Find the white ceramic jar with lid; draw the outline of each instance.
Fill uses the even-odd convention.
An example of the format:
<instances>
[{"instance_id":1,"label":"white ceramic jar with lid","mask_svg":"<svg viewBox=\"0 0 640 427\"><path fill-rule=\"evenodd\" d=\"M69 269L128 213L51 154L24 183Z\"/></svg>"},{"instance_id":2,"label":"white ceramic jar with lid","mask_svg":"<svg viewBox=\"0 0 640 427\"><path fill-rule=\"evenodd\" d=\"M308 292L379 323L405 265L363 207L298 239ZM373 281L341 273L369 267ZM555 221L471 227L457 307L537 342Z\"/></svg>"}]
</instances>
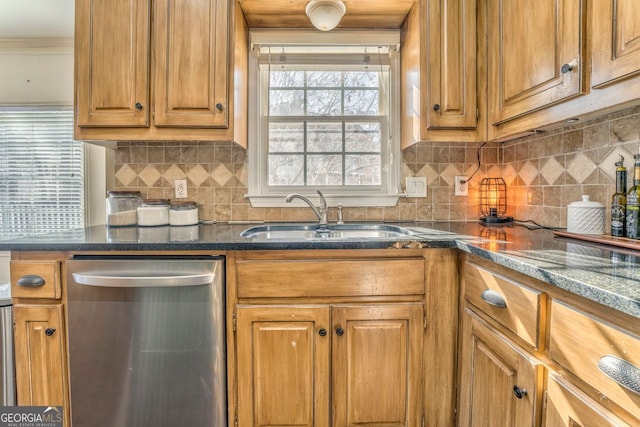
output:
<instances>
[{"instance_id":1,"label":"white ceramic jar with lid","mask_svg":"<svg viewBox=\"0 0 640 427\"><path fill-rule=\"evenodd\" d=\"M605 226L605 208L603 204L590 200L590 196L584 194L581 201L574 202L568 205L567 215L567 231L572 233L597 235L604 234Z\"/></svg>"},{"instance_id":2,"label":"white ceramic jar with lid","mask_svg":"<svg viewBox=\"0 0 640 427\"><path fill-rule=\"evenodd\" d=\"M135 226L137 223L137 208L141 205L142 199L140 192L136 191L107 191L106 208L106 225L110 227L114 227Z\"/></svg>"},{"instance_id":3,"label":"white ceramic jar with lid","mask_svg":"<svg viewBox=\"0 0 640 427\"><path fill-rule=\"evenodd\" d=\"M199 221L197 202L185 201L182 202L172 202L169 211L169 224L172 226L182 226L197 225Z\"/></svg>"},{"instance_id":4,"label":"white ceramic jar with lid","mask_svg":"<svg viewBox=\"0 0 640 427\"><path fill-rule=\"evenodd\" d=\"M138 226L160 226L169 225L169 201L165 199L145 199L137 209L138 221Z\"/></svg>"}]
</instances>

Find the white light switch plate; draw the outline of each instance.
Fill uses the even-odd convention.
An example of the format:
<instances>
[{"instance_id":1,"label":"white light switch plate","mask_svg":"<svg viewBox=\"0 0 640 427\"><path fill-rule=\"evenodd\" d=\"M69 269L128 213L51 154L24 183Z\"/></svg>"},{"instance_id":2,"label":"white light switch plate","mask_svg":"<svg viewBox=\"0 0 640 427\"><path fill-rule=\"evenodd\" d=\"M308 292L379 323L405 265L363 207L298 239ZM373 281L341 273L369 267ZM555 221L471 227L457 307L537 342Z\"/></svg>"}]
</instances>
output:
<instances>
[{"instance_id":1,"label":"white light switch plate","mask_svg":"<svg viewBox=\"0 0 640 427\"><path fill-rule=\"evenodd\" d=\"M427 197L427 182L426 177L406 177L406 191L407 197Z\"/></svg>"}]
</instances>

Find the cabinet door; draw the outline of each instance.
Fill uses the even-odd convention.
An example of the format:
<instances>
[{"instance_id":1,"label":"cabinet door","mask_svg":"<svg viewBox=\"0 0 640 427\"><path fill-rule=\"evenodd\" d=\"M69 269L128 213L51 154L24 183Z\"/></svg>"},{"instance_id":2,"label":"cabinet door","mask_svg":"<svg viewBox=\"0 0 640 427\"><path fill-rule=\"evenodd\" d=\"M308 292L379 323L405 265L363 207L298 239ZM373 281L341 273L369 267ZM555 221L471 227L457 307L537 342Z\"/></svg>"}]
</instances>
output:
<instances>
[{"instance_id":1,"label":"cabinet door","mask_svg":"<svg viewBox=\"0 0 640 427\"><path fill-rule=\"evenodd\" d=\"M427 19L428 24L426 45L428 53L428 99L426 103L428 128L475 128L477 122L476 67L476 0L428 0Z\"/></svg>"},{"instance_id":2,"label":"cabinet door","mask_svg":"<svg viewBox=\"0 0 640 427\"><path fill-rule=\"evenodd\" d=\"M544 406L544 420L543 425L546 427L608 427L627 426L629 425L607 411L597 403L574 387L557 374L549 372L547 383L547 388Z\"/></svg>"},{"instance_id":3,"label":"cabinet door","mask_svg":"<svg viewBox=\"0 0 640 427\"><path fill-rule=\"evenodd\" d=\"M237 314L238 396L238 423L239 427L264 426L298 426L321 427L329 426L329 308L325 306L305 307L273 306L269 307L238 307Z\"/></svg>"},{"instance_id":4,"label":"cabinet door","mask_svg":"<svg viewBox=\"0 0 640 427\"><path fill-rule=\"evenodd\" d=\"M335 307L332 312L332 402L334 426L415 426L420 425L422 401L421 384L422 372L423 306L418 303L404 305L346 306Z\"/></svg>"},{"instance_id":5,"label":"cabinet door","mask_svg":"<svg viewBox=\"0 0 640 427\"><path fill-rule=\"evenodd\" d=\"M155 36L155 100L154 121L156 126L187 127L228 127L228 106L227 81L229 74L229 46L229 21L228 0L157 0L155 4L154 32Z\"/></svg>"},{"instance_id":6,"label":"cabinet door","mask_svg":"<svg viewBox=\"0 0 640 427\"><path fill-rule=\"evenodd\" d=\"M640 11L637 0L595 0L591 3L593 8L592 17L592 53L593 57L592 72L592 87L602 86L608 83L634 76L640 72Z\"/></svg>"},{"instance_id":7,"label":"cabinet door","mask_svg":"<svg viewBox=\"0 0 640 427\"><path fill-rule=\"evenodd\" d=\"M460 426L490 426L494 427L529 426L539 426L542 383L544 371L543 365L536 359L519 348L485 323L466 308L464 319L463 339L460 372L460 400L459 404Z\"/></svg>"},{"instance_id":8,"label":"cabinet door","mask_svg":"<svg viewBox=\"0 0 640 427\"><path fill-rule=\"evenodd\" d=\"M76 50L76 118L78 126L149 126L149 50L150 0L76 0Z\"/></svg>"},{"instance_id":9,"label":"cabinet door","mask_svg":"<svg viewBox=\"0 0 640 427\"><path fill-rule=\"evenodd\" d=\"M62 305L43 306L33 305L15 305L14 310L14 325L17 393L18 404L30 406L64 406L66 385L65 353Z\"/></svg>"},{"instance_id":10,"label":"cabinet door","mask_svg":"<svg viewBox=\"0 0 640 427\"><path fill-rule=\"evenodd\" d=\"M489 118L491 123L495 125L519 116L579 95L583 90L582 50L583 46L583 0L488 0L488 34Z\"/></svg>"}]
</instances>

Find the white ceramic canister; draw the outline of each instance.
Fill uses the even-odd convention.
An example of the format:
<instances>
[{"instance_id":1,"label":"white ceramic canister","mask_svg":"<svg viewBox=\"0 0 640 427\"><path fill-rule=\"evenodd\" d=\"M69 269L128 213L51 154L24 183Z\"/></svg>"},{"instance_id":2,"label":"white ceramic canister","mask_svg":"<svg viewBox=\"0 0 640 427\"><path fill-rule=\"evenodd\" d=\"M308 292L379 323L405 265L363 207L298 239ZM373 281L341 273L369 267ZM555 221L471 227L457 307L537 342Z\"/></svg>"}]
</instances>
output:
<instances>
[{"instance_id":1,"label":"white ceramic canister","mask_svg":"<svg viewBox=\"0 0 640 427\"><path fill-rule=\"evenodd\" d=\"M590 196L584 194L581 201L574 202L568 205L567 227L567 231L572 233L598 235L604 234L605 226L605 206L600 203L594 201L590 201Z\"/></svg>"},{"instance_id":2,"label":"white ceramic canister","mask_svg":"<svg viewBox=\"0 0 640 427\"><path fill-rule=\"evenodd\" d=\"M169 211L169 224L172 226L184 226L197 225L199 221L197 202L185 201L183 202L172 202Z\"/></svg>"},{"instance_id":3,"label":"white ceramic canister","mask_svg":"<svg viewBox=\"0 0 640 427\"><path fill-rule=\"evenodd\" d=\"M169 201L165 199L145 199L137 209L138 226L160 226L169 225Z\"/></svg>"}]
</instances>

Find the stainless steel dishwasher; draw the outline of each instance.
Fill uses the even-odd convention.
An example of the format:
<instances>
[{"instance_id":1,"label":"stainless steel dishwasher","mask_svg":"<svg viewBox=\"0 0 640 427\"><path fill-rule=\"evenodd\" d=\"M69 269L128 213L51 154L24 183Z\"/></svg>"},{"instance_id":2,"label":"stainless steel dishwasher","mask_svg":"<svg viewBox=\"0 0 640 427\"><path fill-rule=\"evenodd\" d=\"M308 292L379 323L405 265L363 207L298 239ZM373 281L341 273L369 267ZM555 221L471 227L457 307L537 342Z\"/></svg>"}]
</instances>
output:
<instances>
[{"instance_id":1,"label":"stainless steel dishwasher","mask_svg":"<svg viewBox=\"0 0 640 427\"><path fill-rule=\"evenodd\" d=\"M218 427L227 425L224 258L218 257L76 256L68 262L68 331L72 425L76 427L149 426L185 426Z\"/></svg>"}]
</instances>

